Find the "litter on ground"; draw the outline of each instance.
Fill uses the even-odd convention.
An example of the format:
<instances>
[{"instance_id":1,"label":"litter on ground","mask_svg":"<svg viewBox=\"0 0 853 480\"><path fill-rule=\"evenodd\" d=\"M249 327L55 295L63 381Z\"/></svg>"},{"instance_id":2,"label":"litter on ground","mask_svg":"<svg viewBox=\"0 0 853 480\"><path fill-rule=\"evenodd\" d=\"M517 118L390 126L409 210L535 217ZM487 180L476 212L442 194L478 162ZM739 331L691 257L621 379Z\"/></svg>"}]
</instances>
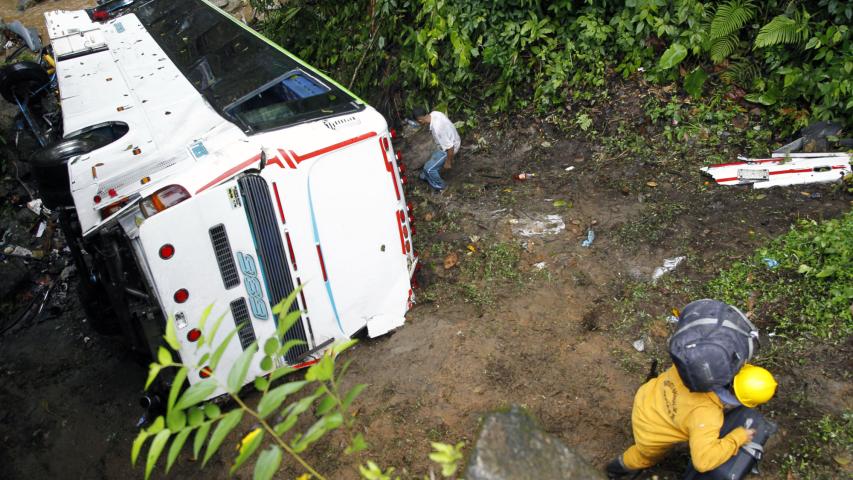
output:
<instances>
[{"instance_id":1,"label":"litter on ground","mask_svg":"<svg viewBox=\"0 0 853 480\"><path fill-rule=\"evenodd\" d=\"M533 216L527 219L510 219L509 222L514 235L525 237L530 237L548 235L555 235L565 230L565 223L560 215L550 214L552 215L543 215Z\"/></svg>"},{"instance_id":2,"label":"litter on ground","mask_svg":"<svg viewBox=\"0 0 853 480\"><path fill-rule=\"evenodd\" d=\"M679 256L677 257L669 258L664 260L663 265L655 269L652 275L652 280L657 281L661 277L667 273L672 271L687 257L683 256Z\"/></svg>"},{"instance_id":3,"label":"litter on ground","mask_svg":"<svg viewBox=\"0 0 853 480\"><path fill-rule=\"evenodd\" d=\"M590 247L594 241L595 239L595 232L591 229L589 229L587 234L587 238L586 239L582 241L581 246L584 247Z\"/></svg>"}]
</instances>

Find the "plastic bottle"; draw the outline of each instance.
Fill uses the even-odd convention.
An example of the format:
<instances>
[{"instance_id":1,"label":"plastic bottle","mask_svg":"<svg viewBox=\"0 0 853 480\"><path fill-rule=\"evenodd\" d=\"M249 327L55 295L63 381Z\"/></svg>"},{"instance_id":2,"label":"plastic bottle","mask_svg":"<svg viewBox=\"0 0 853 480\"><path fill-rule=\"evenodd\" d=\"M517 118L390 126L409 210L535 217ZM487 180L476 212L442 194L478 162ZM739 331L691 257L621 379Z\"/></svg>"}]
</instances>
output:
<instances>
[{"instance_id":1,"label":"plastic bottle","mask_svg":"<svg viewBox=\"0 0 853 480\"><path fill-rule=\"evenodd\" d=\"M532 173L527 173L523 172L518 174L513 177L516 180L521 181L525 181L532 178L536 177L536 174Z\"/></svg>"}]
</instances>

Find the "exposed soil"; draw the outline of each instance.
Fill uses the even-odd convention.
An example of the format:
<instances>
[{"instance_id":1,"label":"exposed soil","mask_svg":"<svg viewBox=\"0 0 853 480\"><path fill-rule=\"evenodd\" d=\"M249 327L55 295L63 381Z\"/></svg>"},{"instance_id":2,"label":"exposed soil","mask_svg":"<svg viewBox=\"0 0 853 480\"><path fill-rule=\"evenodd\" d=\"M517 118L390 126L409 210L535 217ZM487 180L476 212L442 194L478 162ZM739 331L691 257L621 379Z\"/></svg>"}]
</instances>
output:
<instances>
[{"instance_id":1,"label":"exposed soil","mask_svg":"<svg viewBox=\"0 0 853 480\"><path fill-rule=\"evenodd\" d=\"M370 384L356 405L357 419L372 449L355 459L342 456L341 437L324 438L306 457L331 479L358 479L356 465L369 458L402 474L423 474L428 468L429 441L473 443L482 413L519 403L529 409L544 427L598 466L631 445L630 412L634 392L647 375L652 358L665 359L669 310L690 301L673 289L669 304L639 302L644 322L626 322L618 305L639 282L650 282L652 271L667 258L682 255L688 257L671 275L701 283L738 258L746 257L766 240L784 233L797 218L832 218L849 209L850 198L828 186L767 190L758 196L751 190L705 187L698 171L702 159L634 158L631 152L609 158L593 136L563 133L548 124L519 119L512 123L487 125L465 135L463 154L447 177L451 187L443 194L431 194L410 171L409 197L421 222L417 245L424 259L424 299L409 313L406 325L391 335L362 342L346 355L353 360L347 382ZM143 478L142 469L130 467L129 453L141 409L136 404L147 370L126 352L118 339L98 336L89 327L74 294L74 278L60 279L66 260L57 236L56 254L45 261L5 259L29 270L29 277L2 295L8 315L0 339L0 478ZM780 462L803 434L803 420L851 409L850 343L804 355L801 368L778 371L779 395L763 410L782 427L770 443L760 478L782 478ZM477 262L482 250L500 242L519 246L518 279L497 281L490 300L480 303L457 293L456 284L463 266ZM6 147L0 225L17 243L34 242L28 232L37 218L21 212L28 197L14 179L14 153ZM645 94L638 85L621 86L595 126L607 133L609 119L645 124L638 99ZM558 234L523 238L513 235L513 222L541 214L560 214L567 227ZM64 294L52 294L48 309L22 323L7 326L49 280ZM675 452L665 463L641 477L678 478L686 462L686 452ZM424 134L414 134L398 145L413 165L426 151ZM204 470L204 478L227 478L230 460L219 455ZM197 465L184 454L171 478L198 478ZM432 246L439 245L459 256L460 265L446 271ZM519 171L538 174L524 183L510 180ZM590 249L580 245L591 227L597 236ZM231 435L236 439L252 427L248 422ZM644 338L645 350L638 353L631 343ZM294 478L299 471L286 469L278 478ZM822 194L818 200L802 195L801 190ZM14 18L4 3L0 15ZM252 477L246 468L236 478ZM660 140L650 132L648 142Z\"/></svg>"}]
</instances>

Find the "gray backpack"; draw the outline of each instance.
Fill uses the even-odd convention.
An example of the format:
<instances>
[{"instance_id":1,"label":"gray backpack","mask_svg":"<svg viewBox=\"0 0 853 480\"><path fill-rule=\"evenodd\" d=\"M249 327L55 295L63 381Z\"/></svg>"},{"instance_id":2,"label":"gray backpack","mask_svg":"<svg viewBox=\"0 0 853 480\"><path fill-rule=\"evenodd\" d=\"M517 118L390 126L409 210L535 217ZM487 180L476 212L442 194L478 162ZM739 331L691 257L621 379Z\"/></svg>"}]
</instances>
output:
<instances>
[{"instance_id":1,"label":"gray backpack","mask_svg":"<svg viewBox=\"0 0 853 480\"><path fill-rule=\"evenodd\" d=\"M671 357L684 384L693 392L709 392L716 388L728 386L732 381L734 376L754 354L757 346L758 331L742 312L735 307L718 300L704 299L691 302L682 311L675 332L670 339L669 348Z\"/></svg>"}]
</instances>

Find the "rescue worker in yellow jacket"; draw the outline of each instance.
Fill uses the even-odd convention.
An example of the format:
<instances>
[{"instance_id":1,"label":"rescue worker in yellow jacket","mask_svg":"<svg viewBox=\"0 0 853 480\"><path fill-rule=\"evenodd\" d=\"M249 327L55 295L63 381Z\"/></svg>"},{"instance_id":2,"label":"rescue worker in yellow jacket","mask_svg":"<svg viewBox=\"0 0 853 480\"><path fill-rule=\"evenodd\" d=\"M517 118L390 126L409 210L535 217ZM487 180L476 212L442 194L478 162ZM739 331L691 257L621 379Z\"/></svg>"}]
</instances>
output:
<instances>
[{"instance_id":1,"label":"rescue worker in yellow jacket","mask_svg":"<svg viewBox=\"0 0 853 480\"><path fill-rule=\"evenodd\" d=\"M738 373L732 382L733 394L727 390L700 393L692 392L685 386L674 366L642 386L636 393L632 413L632 427L635 444L607 465L606 470L610 479L621 478L657 464L672 447L679 443L688 442L692 462L695 469L700 472L712 471L738 453L739 448L753 439L754 430L738 427L720 439L720 430L723 424L725 409L741 405L751 408L766 402L773 396L777 385L772 375L763 368L747 364Z\"/></svg>"}]
</instances>

